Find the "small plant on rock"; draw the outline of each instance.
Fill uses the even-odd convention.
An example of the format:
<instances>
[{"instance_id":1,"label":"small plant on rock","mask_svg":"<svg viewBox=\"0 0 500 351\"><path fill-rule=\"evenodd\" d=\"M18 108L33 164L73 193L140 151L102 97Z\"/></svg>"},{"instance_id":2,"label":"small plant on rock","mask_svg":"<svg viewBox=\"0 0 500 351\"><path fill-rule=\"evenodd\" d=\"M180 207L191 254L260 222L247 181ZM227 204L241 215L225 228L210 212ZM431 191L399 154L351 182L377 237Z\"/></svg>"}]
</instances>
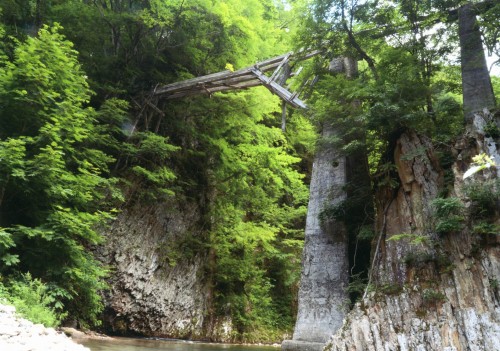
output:
<instances>
[{"instance_id":1,"label":"small plant on rock","mask_svg":"<svg viewBox=\"0 0 500 351\"><path fill-rule=\"evenodd\" d=\"M434 216L436 220L435 231L441 235L452 232L456 232L462 229L465 218L463 213L464 207L463 203L459 199L455 197L449 198L438 198L432 201L432 206L434 209Z\"/></svg>"},{"instance_id":2,"label":"small plant on rock","mask_svg":"<svg viewBox=\"0 0 500 351\"><path fill-rule=\"evenodd\" d=\"M446 300L446 296L442 293L436 290L432 289L425 289L423 292L422 296L423 300L426 304L434 304L445 301Z\"/></svg>"}]
</instances>

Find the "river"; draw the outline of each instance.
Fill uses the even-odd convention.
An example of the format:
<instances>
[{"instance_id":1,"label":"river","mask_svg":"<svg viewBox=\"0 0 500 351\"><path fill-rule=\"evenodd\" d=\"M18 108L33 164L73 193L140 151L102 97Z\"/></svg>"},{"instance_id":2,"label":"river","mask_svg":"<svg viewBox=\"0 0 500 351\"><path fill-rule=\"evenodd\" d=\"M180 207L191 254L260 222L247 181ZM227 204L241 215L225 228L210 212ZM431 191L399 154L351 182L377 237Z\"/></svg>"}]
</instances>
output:
<instances>
[{"instance_id":1,"label":"river","mask_svg":"<svg viewBox=\"0 0 500 351\"><path fill-rule=\"evenodd\" d=\"M114 338L110 340L81 340L80 343L94 351L278 351L280 348L269 346L247 346L231 344L224 344L204 343L184 341L168 340L132 339L134 338Z\"/></svg>"}]
</instances>

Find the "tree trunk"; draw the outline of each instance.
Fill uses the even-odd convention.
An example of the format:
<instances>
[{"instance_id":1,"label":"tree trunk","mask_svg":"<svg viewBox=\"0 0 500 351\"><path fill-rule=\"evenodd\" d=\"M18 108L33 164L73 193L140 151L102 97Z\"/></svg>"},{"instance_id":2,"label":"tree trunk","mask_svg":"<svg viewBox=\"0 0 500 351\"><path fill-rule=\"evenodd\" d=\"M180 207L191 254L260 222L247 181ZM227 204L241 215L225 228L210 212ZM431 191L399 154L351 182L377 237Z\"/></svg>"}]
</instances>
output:
<instances>
[{"instance_id":1,"label":"tree trunk","mask_svg":"<svg viewBox=\"0 0 500 351\"><path fill-rule=\"evenodd\" d=\"M342 326L349 300L347 289L349 278L348 233L346 224L330 218L326 213L347 199L348 194L345 188L349 178L360 178L360 174L353 174L348 171L348 166L353 170L364 170L367 176L366 161L366 154L346 157L327 141L339 135L330 122L324 122L321 135L323 143L315 156L310 187L310 197L306 222L305 241L302 263L303 267L298 298L298 311L293 340L285 340L282 345L283 350L305 350L309 351L322 350L330 335ZM330 71L335 74L344 74L350 79L357 77L357 62L353 59L341 57L330 62ZM355 102L352 107L356 108L359 103Z\"/></svg>"},{"instance_id":2,"label":"tree trunk","mask_svg":"<svg viewBox=\"0 0 500 351\"><path fill-rule=\"evenodd\" d=\"M463 99L463 106L466 123L470 126L474 118L474 113L480 112L484 109L490 109L495 107L495 99L482 44L481 35L476 19L476 15L474 11L473 4L466 4L459 8L458 15L460 45L461 51L461 65L462 77Z\"/></svg>"},{"instance_id":3,"label":"tree trunk","mask_svg":"<svg viewBox=\"0 0 500 351\"><path fill-rule=\"evenodd\" d=\"M348 269L347 240L345 228L342 223L325 218L322 213L345 199L343 187L346 182L346 161L344 156L339 156L331 146L323 146L317 153L314 160L310 189L310 197L306 222L305 241L303 256L303 269L300 283L297 318L293 340L285 340L282 345L284 350L321 350L330 335L342 325L346 306L345 302L347 298L346 289L348 282ZM321 136L326 140L334 135L334 131L331 125L325 123Z\"/></svg>"}]
</instances>

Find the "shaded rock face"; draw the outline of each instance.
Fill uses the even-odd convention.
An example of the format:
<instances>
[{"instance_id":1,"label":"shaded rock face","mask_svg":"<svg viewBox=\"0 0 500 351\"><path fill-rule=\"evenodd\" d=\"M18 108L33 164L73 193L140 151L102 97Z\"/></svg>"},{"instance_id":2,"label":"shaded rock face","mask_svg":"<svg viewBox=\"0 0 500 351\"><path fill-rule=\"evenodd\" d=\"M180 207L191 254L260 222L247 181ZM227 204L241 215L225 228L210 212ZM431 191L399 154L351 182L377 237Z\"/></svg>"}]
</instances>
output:
<instances>
[{"instance_id":1,"label":"shaded rock face","mask_svg":"<svg viewBox=\"0 0 500 351\"><path fill-rule=\"evenodd\" d=\"M123 211L105 234L106 242L98 254L105 263L111 266L112 272L110 282L111 288L106 295L105 327L111 332L119 334L139 334L143 335L198 339L202 338L207 334L218 334L214 331L207 331L205 327L208 323L205 317L210 306L211 294L208 283L204 278L204 271L207 260L207 254L193 253L190 257L175 250L182 250L187 237L200 235L199 223L200 215L195 205L181 205L172 201L172 203L155 204L154 206L139 206ZM212 329L216 327L211 320Z\"/></svg>"},{"instance_id":2,"label":"shaded rock face","mask_svg":"<svg viewBox=\"0 0 500 351\"><path fill-rule=\"evenodd\" d=\"M333 351L426 350L463 351L467 350L488 351L500 350L500 239L498 235L478 236L466 225L461 229L438 235L435 229L436 221L431 203L443 187L443 176L430 142L411 132L402 135L396 144L394 158L398 173L398 188L379 192L377 200L378 214L378 248L375 252L372 284L377 288L354 307L347 317L343 326L329 341L326 348ZM456 183L448 185L452 194L461 198L467 210L468 201L463 195L463 174L468 167L472 156L491 146L480 134L463 140L463 147L455 149L455 155L458 161L453 167ZM414 235L425 239L417 243L404 239L392 241L387 239L402 233ZM495 177L495 171L490 171L485 177ZM499 222L497 210L495 223Z\"/></svg>"}]
</instances>

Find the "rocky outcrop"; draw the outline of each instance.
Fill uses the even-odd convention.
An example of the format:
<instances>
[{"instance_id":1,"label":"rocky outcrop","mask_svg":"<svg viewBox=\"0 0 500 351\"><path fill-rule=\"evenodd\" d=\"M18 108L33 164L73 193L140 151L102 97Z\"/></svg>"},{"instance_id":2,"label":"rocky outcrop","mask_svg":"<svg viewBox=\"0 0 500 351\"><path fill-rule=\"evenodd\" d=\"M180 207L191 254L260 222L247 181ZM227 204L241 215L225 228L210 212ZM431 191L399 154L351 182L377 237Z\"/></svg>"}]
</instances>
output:
<instances>
[{"instance_id":1,"label":"rocky outcrop","mask_svg":"<svg viewBox=\"0 0 500 351\"><path fill-rule=\"evenodd\" d=\"M211 290L205 278L207 255L196 246L202 234L199 226L200 214L195 204L183 204L179 201L145 206L138 205L123 211L105 234L105 243L98 254L104 262L112 268L110 283L112 288L106 294L105 326L109 332L122 335L139 334L151 336L198 339L211 335L217 339L224 339L224 331L231 332L230 328L225 329L221 326L220 333L216 322L206 320L211 301Z\"/></svg>"},{"instance_id":2,"label":"rocky outcrop","mask_svg":"<svg viewBox=\"0 0 500 351\"><path fill-rule=\"evenodd\" d=\"M48 350L55 351L90 351L89 349L74 342L64 334L58 332L52 328L47 328L40 324L35 324L25 319L18 317L15 312L15 307L7 305L0 304L0 350L5 351L44 351Z\"/></svg>"},{"instance_id":3,"label":"rocky outcrop","mask_svg":"<svg viewBox=\"0 0 500 351\"><path fill-rule=\"evenodd\" d=\"M443 189L443 172L430 142L414 133L404 133L397 142L394 152L394 160L397 167L397 187L379 193L377 202L378 210L378 236L375 247L371 286L372 290L349 313L342 328L331 339L327 346L327 350L338 351L425 350L463 351L467 350L488 351L500 350L500 239L498 235L472 233L470 213L471 201L464 195L462 174L470 166L470 157L492 146L481 135L469 136L454 150L457 161L453 167L456 183L447 185L452 195L459 198L464 205L461 226L448 231L436 232L436 218L431 203ZM489 171L484 176L478 176L478 180L496 176L494 171ZM496 213L492 215L498 225L498 207Z\"/></svg>"},{"instance_id":4,"label":"rocky outcrop","mask_svg":"<svg viewBox=\"0 0 500 351\"><path fill-rule=\"evenodd\" d=\"M500 250L496 247L485 251L478 258L466 257L462 260L454 261L454 270L436 275L437 280L424 282L425 276L419 277L420 282L410 282L395 294L373 293L357 305L349 315L341 331L332 338L326 349L334 351L423 350L429 351L434 350L459 351L466 350L486 350L491 351L500 350L500 310L498 296L499 266Z\"/></svg>"}]
</instances>

